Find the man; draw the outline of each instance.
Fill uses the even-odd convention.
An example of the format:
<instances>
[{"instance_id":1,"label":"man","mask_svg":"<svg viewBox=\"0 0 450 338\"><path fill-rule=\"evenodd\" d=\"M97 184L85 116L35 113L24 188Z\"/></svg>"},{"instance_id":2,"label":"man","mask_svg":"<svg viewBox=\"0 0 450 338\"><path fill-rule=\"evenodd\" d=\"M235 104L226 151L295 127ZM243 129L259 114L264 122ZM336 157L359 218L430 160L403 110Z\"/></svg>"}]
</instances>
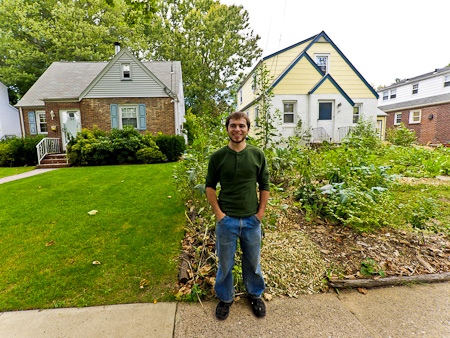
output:
<instances>
[{"instance_id":1,"label":"man","mask_svg":"<svg viewBox=\"0 0 450 338\"><path fill-rule=\"evenodd\" d=\"M261 223L269 197L269 174L264 153L258 148L245 142L250 128L250 121L246 114L239 112L235 112L226 118L226 128L229 138L229 144L211 155L206 180L206 194L217 219L216 238L216 251L219 258L219 263L215 285L215 292L220 301L216 309L216 317L222 320L228 317L230 307L234 299L233 268L238 237L243 254L242 261L243 279L254 314L258 317L265 317L266 311L261 295L265 288L264 280L260 269ZM218 199L216 192L216 183L220 183L221 190ZM260 197L258 202L256 187L258 182Z\"/></svg>"}]
</instances>

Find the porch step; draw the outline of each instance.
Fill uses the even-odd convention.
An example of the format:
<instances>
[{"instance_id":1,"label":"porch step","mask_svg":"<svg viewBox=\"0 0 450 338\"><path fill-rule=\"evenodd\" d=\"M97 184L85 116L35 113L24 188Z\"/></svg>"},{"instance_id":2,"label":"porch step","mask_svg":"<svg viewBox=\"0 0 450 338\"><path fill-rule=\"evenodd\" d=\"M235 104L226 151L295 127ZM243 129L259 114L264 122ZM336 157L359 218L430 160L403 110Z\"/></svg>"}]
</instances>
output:
<instances>
[{"instance_id":1,"label":"porch step","mask_svg":"<svg viewBox=\"0 0 450 338\"><path fill-rule=\"evenodd\" d=\"M64 153L60 154L50 154L46 156L36 168L41 168L39 169L48 168L59 168L68 167L69 165L67 158L67 155Z\"/></svg>"}]
</instances>

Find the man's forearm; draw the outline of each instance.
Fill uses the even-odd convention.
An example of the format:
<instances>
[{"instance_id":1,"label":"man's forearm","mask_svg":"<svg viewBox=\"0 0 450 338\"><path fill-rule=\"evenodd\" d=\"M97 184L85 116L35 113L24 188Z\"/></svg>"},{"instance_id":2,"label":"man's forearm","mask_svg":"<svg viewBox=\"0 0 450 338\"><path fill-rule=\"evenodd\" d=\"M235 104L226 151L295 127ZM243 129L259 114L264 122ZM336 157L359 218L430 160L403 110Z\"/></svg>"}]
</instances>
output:
<instances>
[{"instance_id":1,"label":"man's forearm","mask_svg":"<svg viewBox=\"0 0 450 338\"><path fill-rule=\"evenodd\" d=\"M218 221L222 219L225 215L220 208L217 197L216 190L210 187L206 187L206 195L209 202Z\"/></svg>"},{"instance_id":2,"label":"man's forearm","mask_svg":"<svg viewBox=\"0 0 450 338\"><path fill-rule=\"evenodd\" d=\"M270 193L266 190L260 190L260 201L258 211L256 215L261 221L264 216L264 214L267 206Z\"/></svg>"}]
</instances>

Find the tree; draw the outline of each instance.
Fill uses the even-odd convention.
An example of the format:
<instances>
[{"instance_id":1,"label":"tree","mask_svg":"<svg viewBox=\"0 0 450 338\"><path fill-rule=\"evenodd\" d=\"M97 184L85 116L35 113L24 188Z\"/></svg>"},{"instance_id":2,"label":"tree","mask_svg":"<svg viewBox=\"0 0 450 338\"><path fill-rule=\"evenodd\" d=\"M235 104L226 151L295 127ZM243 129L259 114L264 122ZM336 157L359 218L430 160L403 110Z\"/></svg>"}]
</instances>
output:
<instances>
[{"instance_id":1,"label":"tree","mask_svg":"<svg viewBox=\"0 0 450 338\"><path fill-rule=\"evenodd\" d=\"M252 62L260 56L261 50L256 46L259 36L255 36L249 27L247 11L241 6L226 6L215 0L170 0L161 1L157 12L153 17L151 25L147 26L147 32L151 46L150 52L143 57L158 60L181 60L182 64L185 100L187 108L192 108L193 114L210 114L217 115L221 112L229 110L235 97L235 83L242 80L246 68L251 66Z\"/></svg>"},{"instance_id":2,"label":"tree","mask_svg":"<svg viewBox=\"0 0 450 338\"><path fill-rule=\"evenodd\" d=\"M119 42L133 50L145 49L146 41L143 32L143 22L136 22L133 26L129 26L125 20L125 16L133 14L134 8L126 5L123 0L114 0L114 6L108 6L105 0L3 0L0 4L0 65L0 80L10 87L11 96L21 97L34 83L50 65L54 61L102 61L110 59L114 53L114 42Z\"/></svg>"}]
</instances>

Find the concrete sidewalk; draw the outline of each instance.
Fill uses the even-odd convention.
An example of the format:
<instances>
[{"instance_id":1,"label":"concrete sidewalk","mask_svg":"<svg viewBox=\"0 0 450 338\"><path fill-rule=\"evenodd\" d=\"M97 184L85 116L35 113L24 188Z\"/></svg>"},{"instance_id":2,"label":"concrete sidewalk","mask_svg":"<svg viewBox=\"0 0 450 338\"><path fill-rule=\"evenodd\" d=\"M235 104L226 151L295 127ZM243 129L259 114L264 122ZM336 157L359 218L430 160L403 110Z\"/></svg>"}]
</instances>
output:
<instances>
[{"instance_id":1,"label":"concrete sidewalk","mask_svg":"<svg viewBox=\"0 0 450 338\"><path fill-rule=\"evenodd\" d=\"M68 338L105 337L149 337L153 338L174 337L180 338L197 337L280 337L284 338L295 337L316 338L320 337L365 338L407 338L411 337L450 338L450 283L407 286L372 289L365 295L361 294L354 290L344 290L338 295L334 293L301 296L297 299L279 298L267 303L267 316L259 320L251 312L249 304L245 299L232 305L229 318L224 321L219 321L213 316L217 302L206 302L202 304L170 303L117 305L76 309L57 309L38 311L7 312L0 315L0 337L5 338L15 337L19 338L64 337Z\"/></svg>"},{"instance_id":2,"label":"concrete sidewalk","mask_svg":"<svg viewBox=\"0 0 450 338\"><path fill-rule=\"evenodd\" d=\"M28 172L23 173L11 176L0 178L0 184L2 184L8 182L13 181L24 178L33 176L50 171L55 170L57 170L57 168L54 168L50 169L35 169Z\"/></svg>"}]
</instances>

